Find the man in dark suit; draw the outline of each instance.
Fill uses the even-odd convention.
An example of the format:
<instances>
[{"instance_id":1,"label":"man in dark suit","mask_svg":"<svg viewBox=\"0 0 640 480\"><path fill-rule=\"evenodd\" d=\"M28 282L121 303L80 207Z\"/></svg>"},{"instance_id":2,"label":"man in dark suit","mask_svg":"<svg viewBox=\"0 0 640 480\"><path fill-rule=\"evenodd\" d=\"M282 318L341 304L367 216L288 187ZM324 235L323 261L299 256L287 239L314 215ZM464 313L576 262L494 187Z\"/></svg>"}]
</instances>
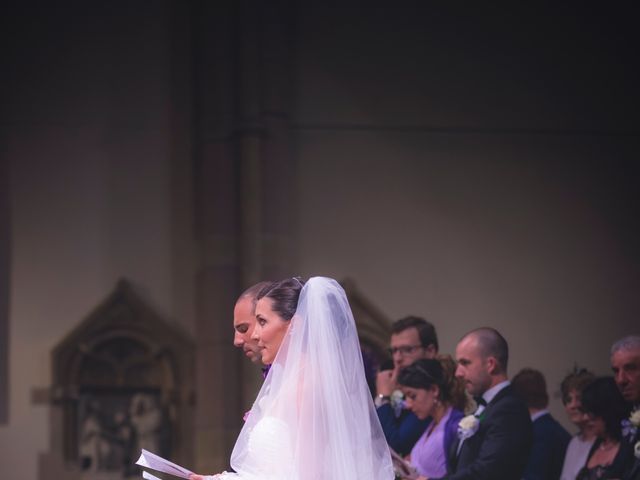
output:
<instances>
[{"instance_id":1,"label":"man in dark suit","mask_svg":"<svg viewBox=\"0 0 640 480\"><path fill-rule=\"evenodd\" d=\"M507 377L508 346L506 341L499 332L491 328L481 328L472 331L463 337L457 345L456 354L458 365L455 376L464 381L467 391L477 399L478 407L473 417L466 417L461 422L459 431L461 438L454 443L450 455L451 470L445 478L449 480L517 480L521 479L531 449L532 429L530 417L526 406L513 392Z\"/></svg>"},{"instance_id":2,"label":"man in dark suit","mask_svg":"<svg viewBox=\"0 0 640 480\"><path fill-rule=\"evenodd\" d=\"M533 423L533 445L523 477L524 480L557 480L561 474L565 455L571 436L551 415L547 409L549 400L544 376L541 372L530 368L524 368L512 378L512 386L515 392L527 406Z\"/></svg>"}]
</instances>

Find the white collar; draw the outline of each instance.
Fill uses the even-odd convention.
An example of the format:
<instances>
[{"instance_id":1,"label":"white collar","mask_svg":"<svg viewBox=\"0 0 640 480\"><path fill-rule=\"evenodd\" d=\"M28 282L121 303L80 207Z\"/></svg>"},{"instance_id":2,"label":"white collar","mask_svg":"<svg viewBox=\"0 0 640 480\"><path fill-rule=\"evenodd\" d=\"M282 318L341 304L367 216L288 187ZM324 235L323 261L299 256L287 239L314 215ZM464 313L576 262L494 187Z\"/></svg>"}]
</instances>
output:
<instances>
[{"instance_id":1,"label":"white collar","mask_svg":"<svg viewBox=\"0 0 640 480\"><path fill-rule=\"evenodd\" d=\"M544 409L531 414L531 421L533 422L539 418L547 414L549 414L549 410L548 409Z\"/></svg>"},{"instance_id":2,"label":"white collar","mask_svg":"<svg viewBox=\"0 0 640 480\"><path fill-rule=\"evenodd\" d=\"M506 387L510 385L510 382L507 380L499 383L495 385L483 393L482 397L488 405L495 397L498 393Z\"/></svg>"}]
</instances>

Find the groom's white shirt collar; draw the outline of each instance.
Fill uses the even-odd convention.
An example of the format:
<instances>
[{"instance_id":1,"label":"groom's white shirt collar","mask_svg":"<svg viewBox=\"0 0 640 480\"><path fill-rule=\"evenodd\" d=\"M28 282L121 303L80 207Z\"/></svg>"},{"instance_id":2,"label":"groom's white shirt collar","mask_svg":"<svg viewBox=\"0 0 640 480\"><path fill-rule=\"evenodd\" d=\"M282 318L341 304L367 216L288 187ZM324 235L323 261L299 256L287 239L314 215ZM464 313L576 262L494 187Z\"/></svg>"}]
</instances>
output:
<instances>
[{"instance_id":1,"label":"groom's white shirt collar","mask_svg":"<svg viewBox=\"0 0 640 480\"><path fill-rule=\"evenodd\" d=\"M487 405L492 401L499 392L509 385L510 385L510 381L506 380L495 385L486 391L482 396L485 401L486 401Z\"/></svg>"},{"instance_id":2,"label":"groom's white shirt collar","mask_svg":"<svg viewBox=\"0 0 640 480\"><path fill-rule=\"evenodd\" d=\"M499 383L495 385L485 392L482 397L485 401L487 406L492 401L499 392L511 383L507 380ZM477 417L483 412L486 407L485 405L479 405L476 410L474 414Z\"/></svg>"},{"instance_id":3,"label":"groom's white shirt collar","mask_svg":"<svg viewBox=\"0 0 640 480\"><path fill-rule=\"evenodd\" d=\"M497 384L485 392L482 396L488 405L499 392L511 383L507 380ZM479 417L486 407L483 405L479 405L476 411L473 415ZM465 440L463 439L459 442L456 455L459 455L460 451Z\"/></svg>"}]
</instances>

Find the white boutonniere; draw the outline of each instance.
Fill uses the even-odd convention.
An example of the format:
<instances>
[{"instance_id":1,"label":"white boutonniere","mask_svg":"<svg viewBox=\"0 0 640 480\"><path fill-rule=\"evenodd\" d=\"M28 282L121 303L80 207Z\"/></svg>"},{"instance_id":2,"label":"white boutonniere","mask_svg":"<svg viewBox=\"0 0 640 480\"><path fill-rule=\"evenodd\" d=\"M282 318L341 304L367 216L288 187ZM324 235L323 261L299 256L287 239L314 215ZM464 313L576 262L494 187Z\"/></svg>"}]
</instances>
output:
<instances>
[{"instance_id":1,"label":"white boutonniere","mask_svg":"<svg viewBox=\"0 0 640 480\"><path fill-rule=\"evenodd\" d=\"M635 438L640 427L640 408L633 411L628 419L622 420L622 436L631 442Z\"/></svg>"},{"instance_id":2,"label":"white boutonniere","mask_svg":"<svg viewBox=\"0 0 640 480\"><path fill-rule=\"evenodd\" d=\"M461 419L458 425L458 436L460 440L464 440L472 436L476 433L479 428L480 423L480 419L473 415L468 415Z\"/></svg>"},{"instance_id":3,"label":"white boutonniere","mask_svg":"<svg viewBox=\"0 0 640 480\"><path fill-rule=\"evenodd\" d=\"M634 447L634 454L637 459L640 459L640 441L636 442L636 443Z\"/></svg>"},{"instance_id":4,"label":"white boutonniere","mask_svg":"<svg viewBox=\"0 0 640 480\"><path fill-rule=\"evenodd\" d=\"M393 410L396 417L399 417L402 411L405 407L404 395L401 390L394 390L390 396L390 404Z\"/></svg>"}]
</instances>

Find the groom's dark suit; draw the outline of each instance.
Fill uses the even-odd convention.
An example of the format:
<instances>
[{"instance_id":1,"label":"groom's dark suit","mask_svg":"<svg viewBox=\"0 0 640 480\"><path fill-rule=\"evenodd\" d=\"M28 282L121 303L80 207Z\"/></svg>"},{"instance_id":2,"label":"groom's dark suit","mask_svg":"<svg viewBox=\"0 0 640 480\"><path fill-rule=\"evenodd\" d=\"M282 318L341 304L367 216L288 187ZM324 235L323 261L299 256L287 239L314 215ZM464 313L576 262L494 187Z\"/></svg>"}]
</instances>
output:
<instances>
[{"instance_id":1,"label":"groom's dark suit","mask_svg":"<svg viewBox=\"0 0 640 480\"><path fill-rule=\"evenodd\" d=\"M458 454L458 441L453 443L450 453L450 464L453 468L444 479L451 480L517 480L521 479L530 452L532 440L532 425L529 412L523 402L516 397L509 385L498 392L486 407L480 416L479 429L474 435L464 440Z\"/></svg>"}]
</instances>

